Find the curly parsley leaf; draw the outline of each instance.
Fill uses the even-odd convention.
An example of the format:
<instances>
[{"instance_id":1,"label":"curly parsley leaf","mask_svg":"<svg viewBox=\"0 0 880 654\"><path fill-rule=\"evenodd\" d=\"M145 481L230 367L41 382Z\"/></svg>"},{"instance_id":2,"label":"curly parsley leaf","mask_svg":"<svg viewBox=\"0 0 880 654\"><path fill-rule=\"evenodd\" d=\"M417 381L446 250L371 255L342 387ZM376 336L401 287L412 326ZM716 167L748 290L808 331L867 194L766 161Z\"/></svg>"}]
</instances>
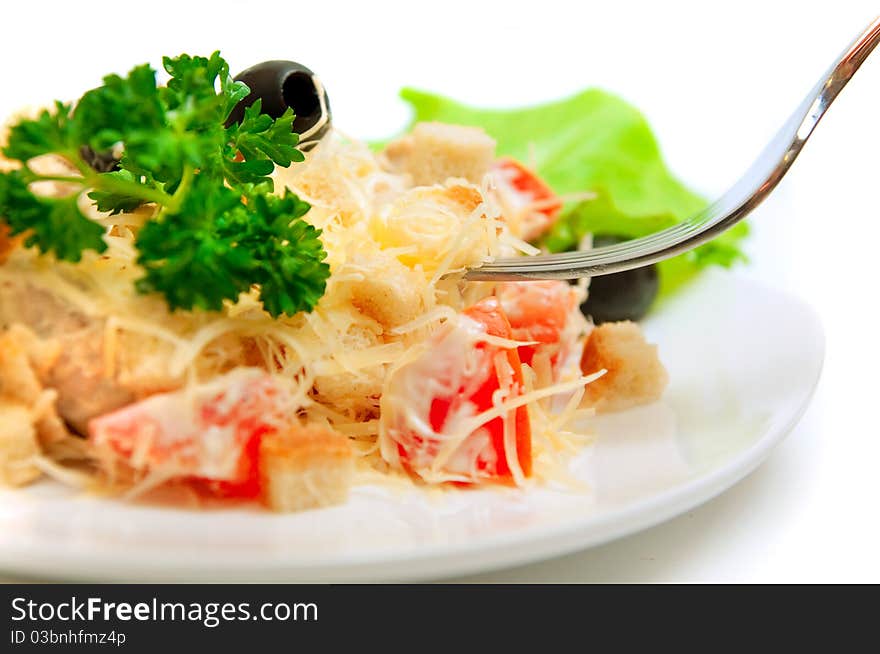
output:
<instances>
[{"instance_id":1,"label":"curly parsley leaf","mask_svg":"<svg viewBox=\"0 0 880 654\"><path fill-rule=\"evenodd\" d=\"M273 195L272 170L304 159L292 128L294 116L291 110L276 120L261 114L259 104L248 108L241 123L226 125L232 109L250 93L247 86L230 78L228 65L217 51L209 57L182 55L162 60L170 79L165 87L157 85L156 73L148 64L133 68L127 76L108 75L100 87L88 91L74 106L61 103L31 120L23 120L13 127L4 154L22 165L19 170L0 175L0 215L14 234L27 233L26 245L77 262L85 250L104 251L103 228L78 211L79 196L85 191L100 211L112 214L131 211L145 204L155 205L155 213L138 232L135 243L145 275L135 285L140 292L163 293L170 308L216 310L256 286L266 310L274 316L312 309L323 293L329 272L318 231L301 219L310 206L288 192L281 198ZM68 159L81 176L43 177L27 167L29 159L51 153ZM83 145L97 152L123 149L117 170L103 173L93 170L83 158ZM80 188L64 199L33 194L31 181L60 180Z\"/></svg>"},{"instance_id":2,"label":"curly parsley leaf","mask_svg":"<svg viewBox=\"0 0 880 654\"><path fill-rule=\"evenodd\" d=\"M133 135L157 134L162 132L166 123L166 112L160 100L155 71L149 65L145 64L131 70L127 77L108 75L103 80L103 85L85 93L76 104L72 120L74 132L80 145L88 145L96 151L107 150L120 141L128 144Z\"/></svg>"},{"instance_id":3,"label":"curly parsley leaf","mask_svg":"<svg viewBox=\"0 0 880 654\"><path fill-rule=\"evenodd\" d=\"M88 197L94 201L97 209L102 212L107 212L112 215L133 211L145 203L142 198L111 190L96 190L88 193ZM129 170L124 169L103 174L105 179L111 177L129 183L134 183L138 181L135 175Z\"/></svg>"},{"instance_id":4,"label":"curly parsley leaf","mask_svg":"<svg viewBox=\"0 0 880 654\"><path fill-rule=\"evenodd\" d=\"M256 195L251 199L245 221L228 225L227 229L236 228L238 242L257 255L259 270L260 298L266 311L276 317L283 314L291 315L315 305L324 293L330 268L324 261L326 254L319 238L321 232L300 218L309 211L310 205L288 191L284 196Z\"/></svg>"},{"instance_id":5,"label":"curly parsley leaf","mask_svg":"<svg viewBox=\"0 0 880 654\"><path fill-rule=\"evenodd\" d=\"M218 50L209 57L193 56L186 54L175 57L163 57L163 67L171 77L162 91L163 99L169 110L179 110L191 102L198 103L208 102L207 107L217 107L219 111L223 107L222 97L218 97L216 89L218 77L222 83L227 83L230 77L228 64L220 55ZM215 116L223 120L223 116Z\"/></svg>"},{"instance_id":6,"label":"curly parsley leaf","mask_svg":"<svg viewBox=\"0 0 880 654\"><path fill-rule=\"evenodd\" d=\"M71 150L76 142L71 121L71 105L56 101L53 112L45 108L35 119L23 119L11 127L8 137L7 144L3 149L3 155L9 159L25 162L39 156Z\"/></svg>"},{"instance_id":7,"label":"curly parsley leaf","mask_svg":"<svg viewBox=\"0 0 880 654\"><path fill-rule=\"evenodd\" d=\"M290 193L281 198L262 194L251 196L247 205L242 204L239 195L231 189L206 185L197 179L179 215L167 215L163 221L151 221L139 233L137 244L140 255L138 261L147 274L138 281L138 289L144 292L162 292L172 308L221 309L225 300L235 300L254 285L260 285L260 297L266 311L275 318L283 314L291 315L314 306L323 294L330 268L322 261L326 255L319 239L320 232L300 218L308 211L309 205ZM200 214L193 212L190 201L203 209ZM181 284L180 279L188 279L189 283Z\"/></svg>"},{"instance_id":8,"label":"curly parsley leaf","mask_svg":"<svg viewBox=\"0 0 880 654\"><path fill-rule=\"evenodd\" d=\"M253 254L246 249L237 247L234 239L220 233L218 227L229 213L243 209L240 196L230 189L212 184L210 179L197 179L178 213L168 214L161 219L148 222L139 232L136 243L139 254L138 262L146 273L136 284L141 293L158 292L164 294L171 310L197 308L214 311L221 310L224 300L235 300L255 282L253 272L256 266Z\"/></svg>"},{"instance_id":9,"label":"curly parsley leaf","mask_svg":"<svg viewBox=\"0 0 880 654\"><path fill-rule=\"evenodd\" d=\"M53 252L59 259L74 262L80 261L84 250L105 251L107 246L103 239L104 229L98 224L84 216L79 210L77 194L61 198L36 196L28 187L29 181L26 171L17 170L0 174L0 214L11 229L11 235L26 234L25 246L38 248L43 253Z\"/></svg>"},{"instance_id":10,"label":"curly parsley leaf","mask_svg":"<svg viewBox=\"0 0 880 654\"><path fill-rule=\"evenodd\" d=\"M284 167L289 166L292 161L300 162L304 160L304 156L296 147L299 141L298 135L291 130L295 116L292 109L288 108L279 118L273 120L270 116L261 113L261 101L259 99L246 109L241 123L231 125L227 130L229 145L243 155L246 160L261 158L271 160Z\"/></svg>"}]
</instances>

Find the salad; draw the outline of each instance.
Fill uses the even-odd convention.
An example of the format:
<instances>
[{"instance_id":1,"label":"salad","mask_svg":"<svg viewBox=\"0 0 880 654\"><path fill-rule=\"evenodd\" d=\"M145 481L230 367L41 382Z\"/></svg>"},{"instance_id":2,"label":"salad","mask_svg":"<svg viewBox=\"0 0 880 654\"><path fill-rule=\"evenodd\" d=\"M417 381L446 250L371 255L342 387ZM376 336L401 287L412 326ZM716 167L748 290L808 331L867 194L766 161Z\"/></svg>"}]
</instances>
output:
<instances>
[{"instance_id":1,"label":"salad","mask_svg":"<svg viewBox=\"0 0 880 654\"><path fill-rule=\"evenodd\" d=\"M565 480L566 460L589 440L569 425L594 411L614 411L659 399L668 380L655 346L647 343L637 323L654 302L711 262L729 265L741 257L736 230L686 256L649 268L583 282L463 282L462 272L499 257L567 250L646 234L682 220L704 202L669 174L644 119L621 100L596 90L540 107L500 111L470 108L432 94L405 89L415 120L403 135L369 146L333 127L327 92L314 72L292 61L263 62L234 77L220 54L164 58L164 83L148 64L105 80L78 100L14 117L1 137L0 180L0 483L22 487L47 475L75 487L132 498L171 488L195 500L259 501L276 511L297 511L344 502L351 487L368 479L449 487L522 486Z\"/></svg>"}]
</instances>

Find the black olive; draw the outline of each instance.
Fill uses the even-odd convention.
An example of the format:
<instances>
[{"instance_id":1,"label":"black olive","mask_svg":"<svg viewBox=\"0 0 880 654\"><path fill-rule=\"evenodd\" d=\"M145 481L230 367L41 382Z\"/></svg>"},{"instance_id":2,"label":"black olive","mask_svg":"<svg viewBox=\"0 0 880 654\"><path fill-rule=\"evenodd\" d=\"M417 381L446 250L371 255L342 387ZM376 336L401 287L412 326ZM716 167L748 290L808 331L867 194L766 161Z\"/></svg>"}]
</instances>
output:
<instances>
[{"instance_id":1,"label":"black olive","mask_svg":"<svg viewBox=\"0 0 880 654\"><path fill-rule=\"evenodd\" d=\"M112 172L119 169L120 165L120 160L115 157L110 151L98 153L88 145L85 145L80 148L80 155L87 164L96 171L100 173Z\"/></svg>"},{"instance_id":2,"label":"black olive","mask_svg":"<svg viewBox=\"0 0 880 654\"><path fill-rule=\"evenodd\" d=\"M289 108L293 108L296 117L293 123L293 131L300 135L303 148L307 149L315 144L330 129L331 117L328 95L318 77L308 68L296 62L290 61L274 60L260 63L245 70L236 76L235 80L243 82L250 88L250 94L237 105L230 114L228 124L241 121L245 110L258 99L262 101L261 112L277 119Z\"/></svg>"},{"instance_id":3,"label":"black olive","mask_svg":"<svg viewBox=\"0 0 880 654\"><path fill-rule=\"evenodd\" d=\"M627 271L594 277L590 281L588 298L580 307L585 316L591 317L596 324L626 320L638 321L645 316L657 296L659 288L659 275L656 265L651 265ZM629 239L607 235L593 236L593 247L602 247L622 242Z\"/></svg>"}]
</instances>

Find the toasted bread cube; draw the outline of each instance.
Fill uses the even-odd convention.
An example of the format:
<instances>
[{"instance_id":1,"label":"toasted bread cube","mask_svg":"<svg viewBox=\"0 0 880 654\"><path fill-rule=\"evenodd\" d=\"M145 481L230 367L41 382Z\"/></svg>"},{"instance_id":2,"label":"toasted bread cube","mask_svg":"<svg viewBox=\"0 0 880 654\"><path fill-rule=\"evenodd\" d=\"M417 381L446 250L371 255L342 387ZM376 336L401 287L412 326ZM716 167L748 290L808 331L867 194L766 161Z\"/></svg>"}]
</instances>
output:
<instances>
[{"instance_id":1,"label":"toasted bread cube","mask_svg":"<svg viewBox=\"0 0 880 654\"><path fill-rule=\"evenodd\" d=\"M32 404L38 399L43 389L30 362L24 343L19 333L19 329L17 325L12 329L0 332L0 396L25 404Z\"/></svg>"},{"instance_id":2,"label":"toasted bread cube","mask_svg":"<svg viewBox=\"0 0 880 654\"><path fill-rule=\"evenodd\" d=\"M260 448L260 465L263 500L268 507L279 512L294 512L342 503L347 499L354 473L354 455L348 439L343 435L329 428L316 425L296 426L286 431L264 436Z\"/></svg>"},{"instance_id":3,"label":"toasted bread cube","mask_svg":"<svg viewBox=\"0 0 880 654\"><path fill-rule=\"evenodd\" d=\"M24 406L16 403L4 402L0 406L0 484L19 486L27 484L38 478L41 474L40 470L28 461L40 453L33 414Z\"/></svg>"},{"instance_id":4,"label":"toasted bread cube","mask_svg":"<svg viewBox=\"0 0 880 654\"><path fill-rule=\"evenodd\" d=\"M386 364L376 364L361 369L354 373L346 371L316 376L314 386L317 400L332 409L356 421L370 419L378 416L381 396L386 370Z\"/></svg>"},{"instance_id":5,"label":"toasted bread cube","mask_svg":"<svg viewBox=\"0 0 880 654\"><path fill-rule=\"evenodd\" d=\"M393 172L409 174L415 186L443 183L450 177L463 178L473 183L479 183L488 171L495 158L495 141L481 129L433 122L425 122L417 124L409 134L389 144L384 152L385 163Z\"/></svg>"},{"instance_id":6,"label":"toasted bread cube","mask_svg":"<svg viewBox=\"0 0 880 654\"><path fill-rule=\"evenodd\" d=\"M351 263L369 271L362 279L350 282L352 305L365 315L375 320L388 330L413 320L423 312L423 302L418 290L421 276L405 266L397 259L391 256L367 258L354 256Z\"/></svg>"},{"instance_id":7,"label":"toasted bread cube","mask_svg":"<svg viewBox=\"0 0 880 654\"><path fill-rule=\"evenodd\" d=\"M637 324L627 321L613 323L606 323L593 329L585 345L580 367L585 374L591 374L603 369L607 370L606 374L586 386L583 403L601 412L616 411L659 400L668 382L668 374L659 359L656 345L649 344Z\"/></svg>"},{"instance_id":8,"label":"toasted bread cube","mask_svg":"<svg viewBox=\"0 0 880 654\"><path fill-rule=\"evenodd\" d=\"M385 375L386 365L380 364L360 370L355 374L348 372L316 376L315 381L315 388L317 399L326 406L355 420L367 420L378 416L383 382Z\"/></svg>"},{"instance_id":9,"label":"toasted bread cube","mask_svg":"<svg viewBox=\"0 0 880 654\"><path fill-rule=\"evenodd\" d=\"M46 376L58 357L59 347L55 341L42 341L26 328L16 324L5 331L0 331L0 402L7 402L25 407L33 413L33 419L40 444L45 447L71 439L70 434L57 413L54 400L47 402L44 388L38 376Z\"/></svg>"},{"instance_id":10,"label":"toasted bread cube","mask_svg":"<svg viewBox=\"0 0 880 654\"><path fill-rule=\"evenodd\" d=\"M314 389L319 402L355 420L368 419L377 415L385 374L386 364L378 363L358 369L355 373L342 369L315 376ZM384 342L380 334L366 326L352 324L341 338L341 346L344 350L357 351L380 345Z\"/></svg>"}]
</instances>

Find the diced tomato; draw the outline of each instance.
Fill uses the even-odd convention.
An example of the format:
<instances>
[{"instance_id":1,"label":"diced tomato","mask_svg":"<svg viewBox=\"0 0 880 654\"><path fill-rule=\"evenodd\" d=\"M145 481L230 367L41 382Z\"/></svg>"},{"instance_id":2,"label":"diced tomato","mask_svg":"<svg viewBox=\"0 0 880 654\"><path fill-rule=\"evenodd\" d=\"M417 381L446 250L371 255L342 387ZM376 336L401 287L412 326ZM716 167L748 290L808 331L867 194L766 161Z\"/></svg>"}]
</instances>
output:
<instances>
[{"instance_id":1,"label":"diced tomato","mask_svg":"<svg viewBox=\"0 0 880 654\"><path fill-rule=\"evenodd\" d=\"M523 382L519 356L515 347L506 348L480 340L483 334L509 339L512 335L510 325L497 298L490 297L467 309L464 324L450 325L433 340L432 345L420 358L395 372L383 402L383 419L388 426L387 433L396 444L396 453L402 466L412 473L423 476L443 449L445 440L460 422L490 409L495 405L496 393L503 391L508 398L521 394ZM440 470L472 481L489 480L511 483L515 478L505 445L505 416L489 419L472 431L447 459ZM515 452L510 452L524 476L530 476L532 465L530 422L527 407L518 407L507 416L513 435Z\"/></svg>"},{"instance_id":2,"label":"diced tomato","mask_svg":"<svg viewBox=\"0 0 880 654\"><path fill-rule=\"evenodd\" d=\"M545 182L532 170L512 158L500 158L494 162L492 169L496 174L499 195L506 214L520 213L519 219L521 223L519 236L525 240L532 240L542 235L555 223L562 209L562 202Z\"/></svg>"},{"instance_id":3,"label":"diced tomato","mask_svg":"<svg viewBox=\"0 0 880 654\"><path fill-rule=\"evenodd\" d=\"M504 282L496 288L496 294L510 322L513 339L520 341L535 341L536 345L523 345L518 348L519 356L523 363L532 366L538 352L546 355L555 372L572 350L582 330L583 318L578 308L579 295L576 289L561 281Z\"/></svg>"},{"instance_id":4,"label":"diced tomato","mask_svg":"<svg viewBox=\"0 0 880 654\"><path fill-rule=\"evenodd\" d=\"M251 499L261 496L259 461L259 452L263 436L276 431L264 424L249 433L242 450L234 480L228 481L195 476L190 479L194 486L212 496L220 498L244 498Z\"/></svg>"},{"instance_id":5,"label":"diced tomato","mask_svg":"<svg viewBox=\"0 0 880 654\"><path fill-rule=\"evenodd\" d=\"M158 394L114 412L94 419L89 423L89 438L96 448L126 462L137 470L191 481L204 490L220 497L256 497L259 493L258 454L261 438L285 423L284 391L272 377L258 370L250 369L232 373L206 384L170 393Z\"/></svg>"}]
</instances>

